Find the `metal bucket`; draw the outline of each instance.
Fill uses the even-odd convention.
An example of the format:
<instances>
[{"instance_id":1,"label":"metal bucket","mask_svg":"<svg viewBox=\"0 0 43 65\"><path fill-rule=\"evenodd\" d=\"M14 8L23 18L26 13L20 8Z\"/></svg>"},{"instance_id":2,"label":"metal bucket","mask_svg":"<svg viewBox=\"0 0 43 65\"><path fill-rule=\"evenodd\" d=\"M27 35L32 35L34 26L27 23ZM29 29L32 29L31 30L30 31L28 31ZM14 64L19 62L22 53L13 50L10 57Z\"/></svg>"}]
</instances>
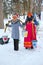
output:
<instances>
[{"instance_id":1,"label":"metal bucket","mask_svg":"<svg viewBox=\"0 0 43 65\"><path fill-rule=\"evenodd\" d=\"M28 35L28 31L24 30L22 32L23 37L27 37Z\"/></svg>"},{"instance_id":2,"label":"metal bucket","mask_svg":"<svg viewBox=\"0 0 43 65\"><path fill-rule=\"evenodd\" d=\"M0 38L0 44L5 44L9 42L9 38L6 36L2 36L4 37Z\"/></svg>"},{"instance_id":3,"label":"metal bucket","mask_svg":"<svg viewBox=\"0 0 43 65\"><path fill-rule=\"evenodd\" d=\"M37 48L37 40L33 40L32 42L33 48Z\"/></svg>"}]
</instances>

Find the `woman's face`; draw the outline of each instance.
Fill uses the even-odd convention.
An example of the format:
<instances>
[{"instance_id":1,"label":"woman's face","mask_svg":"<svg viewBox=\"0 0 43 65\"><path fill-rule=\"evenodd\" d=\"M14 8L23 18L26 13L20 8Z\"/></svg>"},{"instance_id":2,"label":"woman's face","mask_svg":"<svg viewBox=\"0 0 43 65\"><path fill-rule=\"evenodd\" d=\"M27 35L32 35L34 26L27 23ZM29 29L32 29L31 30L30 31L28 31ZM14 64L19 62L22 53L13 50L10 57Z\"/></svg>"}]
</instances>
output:
<instances>
[{"instance_id":1,"label":"woman's face","mask_svg":"<svg viewBox=\"0 0 43 65\"><path fill-rule=\"evenodd\" d=\"M15 14L13 17L13 18L14 23L17 19L17 16Z\"/></svg>"},{"instance_id":2,"label":"woman's face","mask_svg":"<svg viewBox=\"0 0 43 65\"><path fill-rule=\"evenodd\" d=\"M14 23L17 19L16 17L15 19L13 18Z\"/></svg>"}]
</instances>

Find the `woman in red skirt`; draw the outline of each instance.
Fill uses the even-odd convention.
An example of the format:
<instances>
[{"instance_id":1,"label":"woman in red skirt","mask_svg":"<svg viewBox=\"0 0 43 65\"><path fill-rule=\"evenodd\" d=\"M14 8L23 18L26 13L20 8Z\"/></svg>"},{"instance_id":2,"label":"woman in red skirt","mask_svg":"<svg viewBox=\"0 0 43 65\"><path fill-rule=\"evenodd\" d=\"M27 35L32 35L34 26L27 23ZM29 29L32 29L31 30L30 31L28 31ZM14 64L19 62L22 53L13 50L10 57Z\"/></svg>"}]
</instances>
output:
<instances>
[{"instance_id":1,"label":"woman in red skirt","mask_svg":"<svg viewBox=\"0 0 43 65\"><path fill-rule=\"evenodd\" d=\"M28 18L27 22L24 28L27 32L26 34L28 35L25 37L24 38L24 46L27 50L27 48L32 48L33 50L32 40L35 40L36 38L36 28L32 20L33 20L33 16L32 13L29 12L27 16ZM33 32L33 30L34 30L34 31Z\"/></svg>"}]
</instances>

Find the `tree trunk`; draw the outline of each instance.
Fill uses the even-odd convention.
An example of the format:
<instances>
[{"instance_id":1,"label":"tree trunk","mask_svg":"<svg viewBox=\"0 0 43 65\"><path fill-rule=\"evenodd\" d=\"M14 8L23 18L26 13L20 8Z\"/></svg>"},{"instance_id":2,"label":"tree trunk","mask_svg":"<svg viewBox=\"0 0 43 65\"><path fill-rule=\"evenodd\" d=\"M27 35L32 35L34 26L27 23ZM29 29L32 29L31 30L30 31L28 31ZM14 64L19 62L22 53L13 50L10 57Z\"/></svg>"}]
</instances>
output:
<instances>
[{"instance_id":1,"label":"tree trunk","mask_svg":"<svg viewBox=\"0 0 43 65\"><path fill-rule=\"evenodd\" d=\"M33 0L28 0L28 11L31 12L32 12L33 6Z\"/></svg>"},{"instance_id":2,"label":"tree trunk","mask_svg":"<svg viewBox=\"0 0 43 65\"><path fill-rule=\"evenodd\" d=\"M2 0L0 0L0 29L3 29L4 28L3 17L3 11Z\"/></svg>"}]
</instances>

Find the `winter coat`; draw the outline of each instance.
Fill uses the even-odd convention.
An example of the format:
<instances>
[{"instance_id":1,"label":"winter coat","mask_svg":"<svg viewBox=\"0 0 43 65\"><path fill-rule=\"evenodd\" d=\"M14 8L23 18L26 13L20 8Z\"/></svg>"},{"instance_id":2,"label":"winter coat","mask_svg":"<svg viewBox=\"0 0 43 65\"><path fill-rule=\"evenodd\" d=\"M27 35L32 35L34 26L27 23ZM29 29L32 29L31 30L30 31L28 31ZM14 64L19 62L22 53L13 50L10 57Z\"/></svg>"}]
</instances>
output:
<instances>
[{"instance_id":1,"label":"winter coat","mask_svg":"<svg viewBox=\"0 0 43 65\"><path fill-rule=\"evenodd\" d=\"M27 15L27 17L25 23L26 25L27 22L32 20L33 19L33 15L30 19ZM34 23L35 25L39 25L38 21L35 19L34 18Z\"/></svg>"},{"instance_id":2,"label":"winter coat","mask_svg":"<svg viewBox=\"0 0 43 65\"><path fill-rule=\"evenodd\" d=\"M9 25L7 26L12 27L12 38L15 39L19 39L19 26L23 27L22 26L21 24L18 19L16 22L11 21L11 25Z\"/></svg>"}]
</instances>

